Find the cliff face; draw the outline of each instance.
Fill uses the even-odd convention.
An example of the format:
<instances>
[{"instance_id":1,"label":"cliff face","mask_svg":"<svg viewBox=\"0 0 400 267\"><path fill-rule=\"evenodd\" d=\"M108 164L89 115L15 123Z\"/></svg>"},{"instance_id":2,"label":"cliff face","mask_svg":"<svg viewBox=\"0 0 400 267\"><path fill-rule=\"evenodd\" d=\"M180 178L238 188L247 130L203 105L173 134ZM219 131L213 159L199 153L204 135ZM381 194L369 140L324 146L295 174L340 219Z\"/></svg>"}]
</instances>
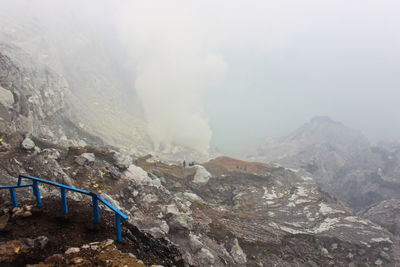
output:
<instances>
[{"instance_id":1,"label":"cliff face","mask_svg":"<svg viewBox=\"0 0 400 267\"><path fill-rule=\"evenodd\" d=\"M0 26L0 52L2 56L0 77L2 88L16 94L14 112L21 112L23 116L13 123L16 127L7 129L38 134L42 137L55 135L52 141L58 141L65 135L61 143L67 145L78 141L71 132L80 130L99 137L108 144L139 153L151 151L153 145L147 135L140 102L135 93L130 67L121 52L113 32L107 28L96 27L101 30L94 30L93 25L100 22L80 17L67 8L54 14L44 11L40 12L36 10L35 4L23 3L28 6L22 10L10 7L0 10L1 21ZM64 127L62 133L56 129L50 129L45 125L59 124L57 116L70 122L60 123L64 126L70 123L70 127ZM7 115L2 107L1 114L9 121L17 118ZM3 90L8 101L14 103L14 99ZM81 140L88 143L88 137L82 133ZM42 124L45 129L39 129Z\"/></svg>"},{"instance_id":2,"label":"cliff face","mask_svg":"<svg viewBox=\"0 0 400 267\"><path fill-rule=\"evenodd\" d=\"M70 120L70 109L66 99L70 93L67 82L60 76L47 67L34 60L31 56L19 48L11 45L0 44L0 90L1 94L0 109L0 131L4 133L10 133L17 132L27 134L31 134L46 140L64 145L81 144L86 144L82 139L92 139L90 141L99 140L88 135L85 137L80 135L79 130Z\"/></svg>"}]
</instances>

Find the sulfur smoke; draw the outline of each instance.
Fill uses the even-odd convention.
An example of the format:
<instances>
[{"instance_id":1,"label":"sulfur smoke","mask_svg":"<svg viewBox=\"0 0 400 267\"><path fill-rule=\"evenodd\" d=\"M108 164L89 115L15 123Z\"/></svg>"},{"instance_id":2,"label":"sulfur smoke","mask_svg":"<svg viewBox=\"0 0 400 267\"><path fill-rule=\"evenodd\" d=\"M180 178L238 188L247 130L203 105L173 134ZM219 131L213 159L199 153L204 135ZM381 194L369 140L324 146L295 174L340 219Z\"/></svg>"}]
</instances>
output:
<instances>
[{"instance_id":1,"label":"sulfur smoke","mask_svg":"<svg viewBox=\"0 0 400 267\"><path fill-rule=\"evenodd\" d=\"M218 84L224 76L227 66L222 57L212 51L203 40L207 31L197 14L198 8L190 1L172 1L150 0L148 1L136 1L125 4L117 13L117 29L122 42L134 62L135 88L143 106L148 128L148 132L153 141L155 150L162 151L168 151L177 146L191 148L203 152L208 150L211 137L211 131L203 110L202 96L205 91Z\"/></svg>"}]
</instances>

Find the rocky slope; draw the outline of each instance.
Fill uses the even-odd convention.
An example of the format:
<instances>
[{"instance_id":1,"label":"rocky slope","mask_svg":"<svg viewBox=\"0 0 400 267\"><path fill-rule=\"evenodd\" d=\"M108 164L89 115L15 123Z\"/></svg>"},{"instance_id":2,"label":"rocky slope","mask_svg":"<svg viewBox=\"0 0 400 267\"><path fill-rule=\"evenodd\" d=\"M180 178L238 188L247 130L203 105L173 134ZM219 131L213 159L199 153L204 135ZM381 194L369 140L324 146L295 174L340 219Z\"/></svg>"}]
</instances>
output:
<instances>
[{"instance_id":1,"label":"rocky slope","mask_svg":"<svg viewBox=\"0 0 400 267\"><path fill-rule=\"evenodd\" d=\"M102 143L101 139L90 134L71 121L71 109L67 100L70 93L67 83L65 79L47 67L34 60L31 56L16 46L0 44L0 131L8 134L17 132L29 135L33 135L51 142L56 142L62 145L84 145L88 143Z\"/></svg>"},{"instance_id":2,"label":"rocky slope","mask_svg":"<svg viewBox=\"0 0 400 267\"><path fill-rule=\"evenodd\" d=\"M40 3L6 1L0 11L0 97L1 101L0 110L0 130L29 132L35 136L64 145L81 144L79 145L92 144L92 137L97 137L94 143L101 144L100 138L104 143L132 153L143 154L155 150L153 143L147 132L147 126L141 102L135 91L133 71L134 67L121 46L117 34L113 28L114 22L111 14L118 5L109 5L109 13L100 7L92 14L83 14L82 9L86 7L91 11L93 3L81 3L79 7L73 4L60 3L59 7L45 0ZM169 150L154 151L164 158L175 159L185 155L191 160L202 155L192 149L172 143ZM101 16L102 12L106 12L105 16Z\"/></svg>"},{"instance_id":3,"label":"rocky slope","mask_svg":"<svg viewBox=\"0 0 400 267\"><path fill-rule=\"evenodd\" d=\"M26 2L12 5L5 3L5 8L0 10L0 49L3 59L1 63L1 86L8 91L18 92L21 100L27 102L36 109L42 109L43 113L28 118L29 123L38 129L42 126L46 129L53 122L47 118L57 112L58 117L68 118L72 123L71 127L64 127L63 133L59 133L54 129L50 129L54 137L52 141L60 141L65 145L65 137L70 141L69 132L80 130L102 138L106 143L133 151L151 151L151 141L147 135L145 123L143 119L140 102L135 94L132 77L127 74L127 67L123 56L119 54L115 36L106 28L96 31L92 28L98 21L94 18L80 17L67 4L64 10L57 9L54 14L45 10L39 10L44 3L33 3ZM52 4L48 3L47 8L51 8ZM31 131L35 136L38 131ZM82 135L81 140L86 136Z\"/></svg>"},{"instance_id":4,"label":"rocky slope","mask_svg":"<svg viewBox=\"0 0 400 267\"><path fill-rule=\"evenodd\" d=\"M98 192L129 215L129 223L157 238L168 240L176 245L186 265L205 266L392 266L398 263L398 244L390 232L368 220L360 218L320 189L311 178L278 166L260 163L251 163L228 158L218 158L203 164L185 168L183 166L166 164L148 157L133 158L95 147L77 147L61 148L36 139L35 148L27 149L21 148L22 137L12 135L4 138L0 162L1 184L15 184L18 173L28 173L32 175L71 183L77 187ZM59 192L42 186L43 197L58 196ZM30 199L31 195L22 191L17 194L19 199ZM80 199L72 193L68 195L72 198ZM7 192L0 192L8 198Z\"/></svg>"},{"instance_id":5,"label":"rocky slope","mask_svg":"<svg viewBox=\"0 0 400 267\"><path fill-rule=\"evenodd\" d=\"M163 240L157 240L148 235L141 233L133 225L126 225L123 230L124 238L124 243L115 243L110 233L115 232L113 222L115 217L109 212L103 211L101 215L101 224L93 225L91 221L91 206L89 201L76 201L69 199L70 212L68 216L60 213L61 204L59 198L43 198L44 207L40 209L33 206L31 201L22 202L19 207L15 208L8 202L2 199L0 203L1 219L0 230L2 234L0 238L0 262L1 266L86 266L144 266L156 264L183 266L179 261L180 256L178 250L174 245Z\"/></svg>"},{"instance_id":6,"label":"rocky slope","mask_svg":"<svg viewBox=\"0 0 400 267\"><path fill-rule=\"evenodd\" d=\"M286 136L268 139L264 144L259 147L255 153L246 158L266 162L275 162L287 167L298 169L312 177L330 194L345 202L354 209L359 210L386 199L400 198L400 174L399 170L400 162L400 147L396 144L379 144L372 147L367 140L360 132L347 127L326 117L315 117L308 123Z\"/></svg>"}]
</instances>

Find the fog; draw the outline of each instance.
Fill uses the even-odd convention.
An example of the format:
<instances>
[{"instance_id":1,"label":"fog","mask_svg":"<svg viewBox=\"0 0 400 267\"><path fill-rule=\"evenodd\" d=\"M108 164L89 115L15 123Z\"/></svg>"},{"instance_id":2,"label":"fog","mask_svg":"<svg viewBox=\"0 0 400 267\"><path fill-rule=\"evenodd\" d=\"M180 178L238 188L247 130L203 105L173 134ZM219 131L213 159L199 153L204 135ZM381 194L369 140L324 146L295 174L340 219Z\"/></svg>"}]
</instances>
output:
<instances>
[{"instance_id":1,"label":"fog","mask_svg":"<svg viewBox=\"0 0 400 267\"><path fill-rule=\"evenodd\" d=\"M105 43L112 43L113 50L124 65L125 75L133 81L129 90L135 92L128 97L139 98L148 133L154 144L154 149L164 149L174 145L181 145L203 151L216 146L221 152L236 155L247 151L268 137L286 134L310 119L315 115L326 115L353 128L360 129L371 141L400 139L399 71L400 67L400 20L398 13L400 6L398 1L273 1L163 1L159 0L141 1L78 1L14 1L0 0L3 13L11 13L15 20L24 21L30 15L49 24L48 28L57 29L59 24L67 24L79 31L81 24L93 31L98 32Z\"/></svg>"}]
</instances>

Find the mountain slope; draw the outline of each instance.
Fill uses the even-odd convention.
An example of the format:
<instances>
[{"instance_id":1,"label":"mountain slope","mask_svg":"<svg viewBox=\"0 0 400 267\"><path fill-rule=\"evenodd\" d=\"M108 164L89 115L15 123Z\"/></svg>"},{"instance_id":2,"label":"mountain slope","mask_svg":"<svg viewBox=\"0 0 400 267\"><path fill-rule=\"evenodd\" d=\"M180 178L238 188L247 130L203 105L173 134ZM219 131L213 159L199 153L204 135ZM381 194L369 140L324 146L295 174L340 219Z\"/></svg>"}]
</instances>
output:
<instances>
[{"instance_id":1,"label":"mountain slope","mask_svg":"<svg viewBox=\"0 0 400 267\"><path fill-rule=\"evenodd\" d=\"M90 147L82 148L78 147L62 148L36 140L36 149L27 150L20 147L20 141L14 136L5 136L0 155L0 174L3 178L2 185L15 183L20 172L58 181L69 181L74 186L94 192L101 192L106 199L129 215L129 222L156 238L166 238L178 246L185 263L197 266L327 266L331 265L344 266L348 264L359 265L364 263L391 266L398 261L394 253L397 248L397 242L389 232L368 220L362 219L324 192L308 177L275 165L242 161L226 157L218 158L200 165L185 168L181 165L169 165L147 157L134 159L129 166L119 166L112 151ZM60 193L43 186L41 192L44 198ZM20 201L31 198L31 194L25 196L21 190L17 195ZM72 192L69 197L79 200Z\"/></svg>"},{"instance_id":2,"label":"mountain slope","mask_svg":"<svg viewBox=\"0 0 400 267\"><path fill-rule=\"evenodd\" d=\"M248 157L248 159L266 162L275 162L287 167L298 169L308 172L323 188L334 196L342 200L355 209L361 209L385 199L400 198L400 184L398 168L400 161L398 150L393 146L384 146L380 145L372 147L367 140L360 132L347 127L326 117L315 117L308 123L286 136L268 139L265 143L260 146L254 154Z\"/></svg>"}]
</instances>

